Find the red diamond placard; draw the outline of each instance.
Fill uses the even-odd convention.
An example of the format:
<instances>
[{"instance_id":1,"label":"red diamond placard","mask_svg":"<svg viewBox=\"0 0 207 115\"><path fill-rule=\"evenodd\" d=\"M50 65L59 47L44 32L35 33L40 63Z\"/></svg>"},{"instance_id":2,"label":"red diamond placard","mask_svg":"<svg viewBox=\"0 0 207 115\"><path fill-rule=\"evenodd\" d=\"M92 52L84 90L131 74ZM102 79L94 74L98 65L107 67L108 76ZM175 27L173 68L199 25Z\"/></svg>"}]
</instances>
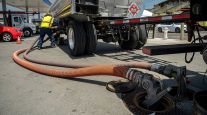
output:
<instances>
[{"instance_id":1,"label":"red diamond placard","mask_svg":"<svg viewBox=\"0 0 207 115\"><path fill-rule=\"evenodd\" d=\"M128 11L129 9L129 11L133 16L137 14L140 10L140 8L134 3L132 3L129 8Z\"/></svg>"}]
</instances>

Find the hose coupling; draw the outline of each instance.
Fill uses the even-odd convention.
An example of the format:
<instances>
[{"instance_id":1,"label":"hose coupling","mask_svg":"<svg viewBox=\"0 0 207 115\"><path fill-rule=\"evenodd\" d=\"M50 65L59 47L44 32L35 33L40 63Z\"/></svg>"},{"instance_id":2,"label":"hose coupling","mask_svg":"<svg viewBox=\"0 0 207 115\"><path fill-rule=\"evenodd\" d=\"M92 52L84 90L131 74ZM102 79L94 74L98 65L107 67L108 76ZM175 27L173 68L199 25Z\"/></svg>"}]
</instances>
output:
<instances>
[{"instance_id":1,"label":"hose coupling","mask_svg":"<svg viewBox=\"0 0 207 115\"><path fill-rule=\"evenodd\" d=\"M140 71L130 68L127 72L126 77L128 80L139 84L139 86L141 82L144 75L144 73Z\"/></svg>"},{"instance_id":2,"label":"hose coupling","mask_svg":"<svg viewBox=\"0 0 207 115\"><path fill-rule=\"evenodd\" d=\"M163 84L162 80L156 79L152 74L144 73L136 69L130 68L132 69L129 69L126 75L126 78L131 81L137 83L138 86L141 87L146 90L147 94L145 97L144 103L143 104L147 106L151 106L152 105L158 101L170 90L171 90L170 88L164 89L162 91L163 85Z\"/></svg>"},{"instance_id":3,"label":"hose coupling","mask_svg":"<svg viewBox=\"0 0 207 115\"><path fill-rule=\"evenodd\" d=\"M145 90L149 90L149 88L150 90L152 87L154 91L157 89L154 89L155 88L160 87L161 84L159 82L153 75L147 73L143 73L143 72L136 69L130 68L132 69L130 69L127 71L126 78L131 81L138 84L138 86L144 88Z\"/></svg>"},{"instance_id":4,"label":"hose coupling","mask_svg":"<svg viewBox=\"0 0 207 115\"><path fill-rule=\"evenodd\" d=\"M163 65L154 63L154 64L151 65L151 71L153 71L159 73L163 73L163 72L165 68L165 66Z\"/></svg>"}]
</instances>

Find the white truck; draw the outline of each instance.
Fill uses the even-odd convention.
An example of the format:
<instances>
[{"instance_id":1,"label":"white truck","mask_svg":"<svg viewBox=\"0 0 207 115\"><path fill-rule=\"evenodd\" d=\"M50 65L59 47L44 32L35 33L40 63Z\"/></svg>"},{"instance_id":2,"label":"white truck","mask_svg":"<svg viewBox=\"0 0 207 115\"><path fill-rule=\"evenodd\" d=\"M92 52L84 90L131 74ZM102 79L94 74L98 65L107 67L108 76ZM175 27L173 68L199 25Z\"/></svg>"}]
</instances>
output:
<instances>
[{"instance_id":1,"label":"white truck","mask_svg":"<svg viewBox=\"0 0 207 115\"><path fill-rule=\"evenodd\" d=\"M26 14L13 14L11 13L8 18L9 18L8 21L9 21L9 25L15 27L19 28L23 31L24 37L29 37L33 35L35 32L36 34L36 26L32 23L27 23L27 19Z\"/></svg>"}]
</instances>

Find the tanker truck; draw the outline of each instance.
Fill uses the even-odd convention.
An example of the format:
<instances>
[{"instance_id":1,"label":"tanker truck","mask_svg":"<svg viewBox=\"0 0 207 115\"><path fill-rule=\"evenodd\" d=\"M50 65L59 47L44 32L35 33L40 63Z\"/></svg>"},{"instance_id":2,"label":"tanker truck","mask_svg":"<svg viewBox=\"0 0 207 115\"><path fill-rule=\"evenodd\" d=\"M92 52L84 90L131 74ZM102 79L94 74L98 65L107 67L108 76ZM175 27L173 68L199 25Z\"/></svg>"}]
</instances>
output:
<instances>
[{"instance_id":1,"label":"tanker truck","mask_svg":"<svg viewBox=\"0 0 207 115\"><path fill-rule=\"evenodd\" d=\"M140 17L143 11L143 4L144 0L57 0L51 7L49 11L54 17L59 20L59 25L67 36L68 48L71 55L77 56L94 53L96 50L97 40L100 39L107 43L114 42L118 42L120 47L125 50L138 49L145 45L147 40L147 36L146 27L143 25L121 25L113 27L110 25L110 21L128 18Z\"/></svg>"}]
</instances>

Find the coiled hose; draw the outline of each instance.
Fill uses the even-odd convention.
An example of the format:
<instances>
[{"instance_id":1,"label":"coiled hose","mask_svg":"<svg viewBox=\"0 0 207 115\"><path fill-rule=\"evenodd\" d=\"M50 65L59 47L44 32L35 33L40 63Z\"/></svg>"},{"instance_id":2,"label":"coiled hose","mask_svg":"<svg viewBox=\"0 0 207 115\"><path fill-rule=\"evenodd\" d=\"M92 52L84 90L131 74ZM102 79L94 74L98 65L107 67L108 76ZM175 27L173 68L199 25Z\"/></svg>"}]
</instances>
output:
<instances>
[{"instance_id":1,"label":"coiled hose","mask_svg":"<svg viewBox=\"0 0 207 115\"><path fill-rule=\"evenodd\" d=\"M63 64L55 62L47 62L39 60L29 58L29 56L27 55L31 50L38 40L38 39L33 42L33 44L27 49L21 49L14 52L12 56L13 60L20 65L26 68L35 72L51 76L55 77L66 78L79 77L83 76L98 75L110 75L125 78L127 72L129 68L139 68L151 70L151 64L143 62L125 63L118 64L112 65L113 64L105 65L107 64L99 65L81 65ZM55 66L66 67L77 68L79 69L67 69L61 70L55 69L51 69L37 65L40 64ZM18 56L23 53L24 53L24 56L27 60L22 59L19 57ZM37 64L34 63L39 63Z\"/></svg>"}]
</instances>

